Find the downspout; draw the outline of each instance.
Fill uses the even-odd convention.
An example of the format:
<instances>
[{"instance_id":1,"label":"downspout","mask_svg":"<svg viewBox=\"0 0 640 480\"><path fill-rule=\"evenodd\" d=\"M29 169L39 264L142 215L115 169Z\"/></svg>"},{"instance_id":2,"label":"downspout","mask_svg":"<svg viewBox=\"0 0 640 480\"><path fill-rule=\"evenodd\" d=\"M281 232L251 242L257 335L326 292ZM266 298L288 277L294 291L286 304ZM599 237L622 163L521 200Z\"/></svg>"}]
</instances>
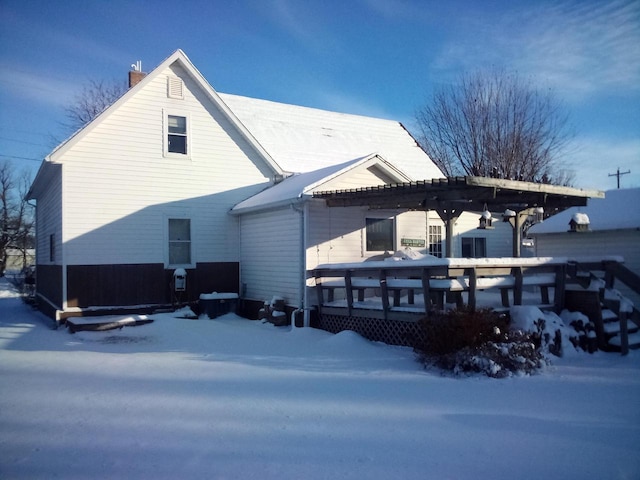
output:
<instances>
[{"instance_id":1,"label":"downspout","mask_svg":"<svg viewBox=\"0 0 640 480\"><path fill-rule=\"evenodd\" d=\"M62 321L61 314L68 309L68 285L67 266L66 243L64 238L64 234L66 230L66 212L65 183L64 166L61 164L60 181L60 192L62 209L60 221L60 251L61 259L62 281L62 312L56 312L56 322L58 326ZM54 265L56 259L54 257Z\"/></svg>"},{"instance_id":2,"label":"downspout","mask_svg":"<svg viewBox=\"0 0 640 480\"><path fill-rule=\"evenodd\" d=\"M302 289L302 302L299 308L295 309L291 315L291 324L294 329L295 327L295 317L299 312L303 312L303 326L308 327L310 324L310 312L308 307L308 298L306 280L306 272L307 268L306 255L307 247L306 234L308 227L308 202L303 200L303 204L302 208L298 208L293 202L291 205L292 209L300 214L300 236L299 240L300 248L300 255L299 260L301 265L299 284Z\"/></svg>"}]
</instances>

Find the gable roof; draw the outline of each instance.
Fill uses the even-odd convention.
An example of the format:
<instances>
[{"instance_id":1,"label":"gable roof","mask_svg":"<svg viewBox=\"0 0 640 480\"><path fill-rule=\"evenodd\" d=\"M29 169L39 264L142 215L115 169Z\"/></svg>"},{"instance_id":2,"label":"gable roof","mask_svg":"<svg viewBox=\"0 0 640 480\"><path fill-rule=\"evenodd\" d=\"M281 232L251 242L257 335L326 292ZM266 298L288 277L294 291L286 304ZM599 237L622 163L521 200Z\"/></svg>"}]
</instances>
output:
<instances>
[{"instance_id":1,"label":"gable roof","mask_svg":"<svg viewBox=\"0 0 640 480\"><path fill-rule=\"evenodd\" d=\"M594 231L601 231L627 229L640 229L640 188L613 190L605 192L605 198L590 198L586 207L573 207L563 211L531 227L528 232L531 235L568 232L569 224L576 214L587 214L589 221L589 230Z\"/></svg>"},{"instance_id":2,"label":"gable roof","mask_svg":"<svg viewBox=\"0 0 640 480\"><path fill-rule=\"evenodd\" d=\"M222 100L215 90L193 64L182 50L178 49L151 71L138 83L126 91L121 97L99 114L89 123L74 133L46 156L28 193L28 198L34 198L37 191L44 182L40 177L46 177L51 164L59 162L62 156L67 151L96 127L107 116L121 105L126 102L134 95L174 63L178 63L183 69L203 91L211 102L219 109L272 170L277 177L283 176L283 170L264 149L251 133Z\"/></svg>"},{"instance_id":3,"label":"gable roof","mask_svg":"<svg viewBox=\"0 0 640 480\"><path fill-rule=\"evenodd\" d=\"M371 154L378 154L415 180L442 177L442 173L400 122L377 118L341 113L227 94L219 93L222 99L282 168L289 173L303 173L342 163Z\"/></svg>"},{"instance_id":4,"label":"gable roof","mask_svg":"<svg viewBox=\"0 0 640 480\"><path fill-rule=\"evenodd\" d=\"M357 158L337 165L333 165L316 170L292 175L275 185L239 203L230 212L234 214L241 214L296 203L312 196L315 191L336 178L350 173L360 168L367 168L374 165L378 167L397 182L407 181L407 175L401 172L391 164L378 155L371 155L361 158Z\"/></svg>"}]
</instances>

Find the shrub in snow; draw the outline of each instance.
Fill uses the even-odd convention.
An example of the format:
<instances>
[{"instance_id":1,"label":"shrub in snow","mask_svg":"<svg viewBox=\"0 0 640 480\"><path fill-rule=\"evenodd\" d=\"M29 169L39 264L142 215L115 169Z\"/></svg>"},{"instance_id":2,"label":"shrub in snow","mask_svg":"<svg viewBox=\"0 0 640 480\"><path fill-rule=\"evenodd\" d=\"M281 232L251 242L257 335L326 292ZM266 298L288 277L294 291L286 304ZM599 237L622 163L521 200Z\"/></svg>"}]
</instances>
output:
<instances>
[{"instance_id":1,"label":"shrub in snow","mask_svg":"<svg viewBox=\"0 0 640 480\"><path fill-rule=\"evenodd\" d=\"M539 328L531 331L510 328L509 316L503 314L499 314L490 309L474 310L462 308L444 314L423 319L420 325L422 332L422 339L416 347L422 362L426 365L432 365L457 374L482 373L490 377L501 378L517 374L532 374L546 363L541 348L542 335Z\"/></svg>"}]
</instances>

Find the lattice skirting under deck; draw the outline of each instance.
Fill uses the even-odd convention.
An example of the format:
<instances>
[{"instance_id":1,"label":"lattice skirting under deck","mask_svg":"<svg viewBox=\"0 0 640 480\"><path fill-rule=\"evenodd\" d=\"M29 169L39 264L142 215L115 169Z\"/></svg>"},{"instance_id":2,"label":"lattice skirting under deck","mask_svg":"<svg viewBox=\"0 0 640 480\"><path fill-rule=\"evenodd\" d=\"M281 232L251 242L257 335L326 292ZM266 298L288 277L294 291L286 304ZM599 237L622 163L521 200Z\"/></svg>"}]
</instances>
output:
<instances>
[{"instance_id":1,"label":"lattice skirting under deck","mask_svg":"<svg viewBox=\"0 0 640 480\"><path fill-rule=\"evenodd\" d=\"M380 341L388 344L397 345L409 346L413 347L420 339L421 333L417 322L378 319L336 315L322 314L319 320L319 328L332 333L336 333L346 330L351 330L356 332L368 339L374 341Z\"/></svg>"}]
</instances>

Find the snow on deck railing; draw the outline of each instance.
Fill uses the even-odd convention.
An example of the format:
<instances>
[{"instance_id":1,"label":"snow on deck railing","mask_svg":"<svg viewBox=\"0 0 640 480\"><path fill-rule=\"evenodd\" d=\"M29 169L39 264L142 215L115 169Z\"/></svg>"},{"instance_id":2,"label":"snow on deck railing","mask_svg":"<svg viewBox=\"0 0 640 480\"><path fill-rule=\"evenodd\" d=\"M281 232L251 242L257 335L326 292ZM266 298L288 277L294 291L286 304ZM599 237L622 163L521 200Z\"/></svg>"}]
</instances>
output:
<instances>
[{"instance_id":1,"label":"snow on deck railing","mask_svg":"<svg viewBox=\"0 0 640 480\"><path fill-rule=\"evenodd\" d=\"M385 319L391 311L412 311L428 315L432 309L442 310L446 299L455 301L460 307L463 303L462 293L466 294L468 307L476 308L478 293L491 290L500 292L502 308L522 304L525 289L539 291L540 298L537 305L561 311L564 304L564 294L568 269L579 264L595 266L623 262L622 257L614 256L597 257L481 258L477 259L428 257L417 259L398 260L393 257L383 260L320 265L310 272L315 281L318 308L321 314L323 307L345 306L349 316L361 308L375 308L371 298L378 298L378 309L383 310ZM416 298L422 298L423 303L420 307L415 302ZM341 303L336 303L336 291L340 295ZM553 303L549 297L550 289L553 289ZM514 298L511 304L509 297L510 292Z\"/></svg>"}]
</instances>

